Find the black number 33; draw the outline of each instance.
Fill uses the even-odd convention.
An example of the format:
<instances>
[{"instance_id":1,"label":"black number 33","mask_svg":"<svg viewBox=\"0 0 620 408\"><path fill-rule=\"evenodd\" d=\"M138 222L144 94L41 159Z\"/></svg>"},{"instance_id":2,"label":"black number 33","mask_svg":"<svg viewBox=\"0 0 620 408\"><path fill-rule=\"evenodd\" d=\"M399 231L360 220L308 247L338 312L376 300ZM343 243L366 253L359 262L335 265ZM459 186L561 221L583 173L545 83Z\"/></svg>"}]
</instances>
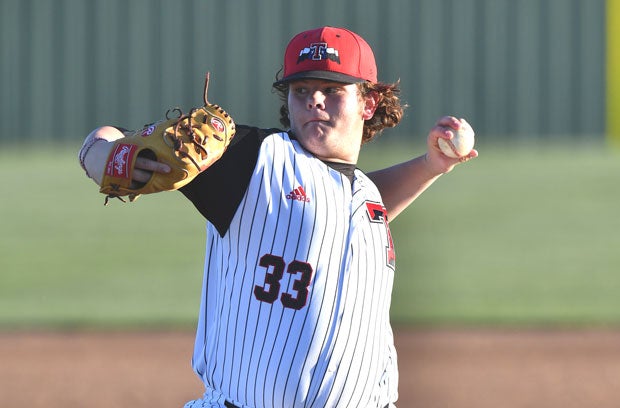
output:
<instances>
[{"instance_id":1,"label":"black number 33","mask_svg":"<svg viewBox=\"0 0 620 408\"><path fill-rule=\"evenodd\" d=\"M261 257L259 265L268 269L265 277L263 286L257 285L254 288L254 294L257 300L273 304L280 297L281 302L284 307L299 310L305 306L308 298L308 288L311 282L312 274L313 270L310 264L296 260L292 261L287 267L282 257L277 256L270 254L266 254ZM285 292L280 295L281 287L280 283L284 275L285 269L288 274L295 275L301 274L300 277L293 282L292 288L296 293L295 295Z\"/></svg>"}]
</instances>

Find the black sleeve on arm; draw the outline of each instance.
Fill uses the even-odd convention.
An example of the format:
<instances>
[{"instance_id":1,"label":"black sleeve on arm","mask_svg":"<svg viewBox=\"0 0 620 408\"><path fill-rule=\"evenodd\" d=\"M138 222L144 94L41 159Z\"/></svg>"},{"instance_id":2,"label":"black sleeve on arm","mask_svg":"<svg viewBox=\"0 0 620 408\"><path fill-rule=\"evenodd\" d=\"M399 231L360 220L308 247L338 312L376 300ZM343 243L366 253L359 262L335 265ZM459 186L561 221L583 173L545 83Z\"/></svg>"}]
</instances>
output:
<instances>
[{"instance_id":1,"label":"black sleeve on arm","mask_svg":"<svg viewBox=\"0 0 620 408\"><path fill-rule=\"evenodd\" d=\"M241 201L245 194L257 161L260 145L267 135L279 131L275 129L266 130L240 125L236 125L236 134L224 155L208 169L198 175L195 179L180 190L194 205L203 216L211 222L222 236L226 233Z\"/></svg>"}]
</instances>

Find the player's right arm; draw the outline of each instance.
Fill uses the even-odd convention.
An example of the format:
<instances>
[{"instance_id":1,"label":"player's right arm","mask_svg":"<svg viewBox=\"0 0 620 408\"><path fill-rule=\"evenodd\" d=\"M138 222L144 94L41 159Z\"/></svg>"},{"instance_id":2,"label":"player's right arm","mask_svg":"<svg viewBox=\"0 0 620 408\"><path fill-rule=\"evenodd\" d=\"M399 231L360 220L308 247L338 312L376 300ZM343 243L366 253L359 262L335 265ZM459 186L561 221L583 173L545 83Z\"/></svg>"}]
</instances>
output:
<instances>
[{"instance_id":1,"label":"player's right arm","mask_svg":"<svg viewBox=\"0 0 620 408\"><path fill-rule=\"evenodd\" d=\"M438 144L438 138L450 138L450 133L447 128L459 129L460 123L456 117L446 116L439 120L429 133L427 139L427 152L423 155L402 163L380 170L368 173L368 175L380 191L384 204L388 212L389 221L392 221L443 174L450 172L457 164L478 157L478 152L474 150L465 158L457 159L451 158L443 154Z\"/></svg>"},{"instance_id":2,"label":"player's right arm","mask_svg":"<svg viewBox=\"0 0 620 408\"><path fill-rule=\"evenodd\" d=\"M102 126L94 130L86 137L78 155L81 164L87 175L100 185L103 177L104 168L113 145L114 141L125 136L123 132L118 128L110 126ZM148 181L151 172L160 172L165 173L170 171L169 165L140 157L136 159L136 168L133 173L133 180L140 182L144 182Z\"/></svg>"}]
</instances>

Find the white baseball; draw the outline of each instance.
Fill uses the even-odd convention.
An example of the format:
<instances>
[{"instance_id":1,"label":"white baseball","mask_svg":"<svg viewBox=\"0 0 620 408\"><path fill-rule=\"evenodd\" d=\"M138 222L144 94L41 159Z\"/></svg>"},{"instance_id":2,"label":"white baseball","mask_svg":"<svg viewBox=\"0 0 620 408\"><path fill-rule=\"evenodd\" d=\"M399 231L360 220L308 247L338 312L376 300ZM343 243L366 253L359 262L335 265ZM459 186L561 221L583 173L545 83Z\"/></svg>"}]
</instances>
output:
<instances>
[{"instance_id":1,"label":"white baseball","mask_svg":"<svg viewBox=\"0 0 620 408\"><path fill-rule=\"evenodd\" d=\"M461 125L458 131L450 128L454 136L451 140L448 140L440 138L438 140L438 144L442 152L446 155L452 158L458 158L466 156L470 153L474 146L475 140L475 135L472 128L465 119L460 119Z\"/></svg>"}]
</instances>

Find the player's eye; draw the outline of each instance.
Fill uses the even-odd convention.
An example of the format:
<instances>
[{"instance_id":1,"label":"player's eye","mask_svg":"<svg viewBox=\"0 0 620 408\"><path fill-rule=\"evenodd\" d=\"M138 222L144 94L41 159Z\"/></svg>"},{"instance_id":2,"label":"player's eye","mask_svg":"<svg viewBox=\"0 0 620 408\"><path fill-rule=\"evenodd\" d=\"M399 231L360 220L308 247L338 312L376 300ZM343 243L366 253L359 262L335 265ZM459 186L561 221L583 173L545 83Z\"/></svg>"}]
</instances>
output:
<instances>
[{"instance_id":1,"label":"player's eye","mask_svg":"<svg viewBox=\"0 0 620 408\"><path fill-rule=\"evenodd\" d=\"M308 89L306 87L302 86L295 86L291 88L292 92L296 95L305 95L308 93Z\"/></svg>"},{"instance_id":2,"label":"player's eye","mask_svg":"<svg viewBox=\"0 0 620 408\"><path fill-rule=\"evenodd\" d=\"M343 91L344 88L341 86L337 85L333 85L325 88L324 88L323 92L326 94L337 94Z\"/></svg>"}]
</instances>

